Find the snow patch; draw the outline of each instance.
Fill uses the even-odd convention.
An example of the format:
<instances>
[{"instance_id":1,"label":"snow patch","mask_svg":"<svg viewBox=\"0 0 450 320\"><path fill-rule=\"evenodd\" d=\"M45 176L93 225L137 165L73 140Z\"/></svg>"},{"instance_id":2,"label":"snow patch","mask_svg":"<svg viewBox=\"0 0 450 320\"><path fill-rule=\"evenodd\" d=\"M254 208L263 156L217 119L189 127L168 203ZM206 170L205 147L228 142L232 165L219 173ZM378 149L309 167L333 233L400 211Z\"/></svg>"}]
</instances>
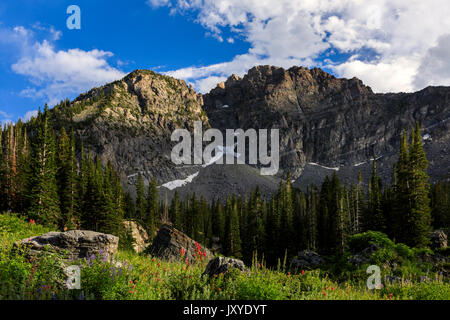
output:
<instances>
[{"instance_id":1,"label":"snow patch","mask_svg":"<svg viewBox=\"0 0 450 320\"><path fill-rule=\"evenodd\" d=\"M362 165L366 163L367 162L359 162L361 163L357 163L352 166L356 167L361 166Z\"/></svg>"},{"instance_id":2,"label":"snow patch","mask_svg":"<svg viewBox=\"0 0 450 320\"><path fill-rule=\"evenodd\" d=\"M181 187L187 184L192 182L194 178L198 176L199 172L197 172L189 176L185 179L181 180L174 180L166 183L161 186L164 187L170 190L172 190L176 188Z\"/></svg>"},{"instance_id":3,"label":"snow patch","mask_svg":"<svg viewBox=\"0 0 450 320\"><path fill-rule=\"evenodd\" d=\"M234 149L236 148L237 144L236 142L233 146L217 146L216 155L212 158L206 163L202 165L203 168L215 163L217 161L223 157L224 155L229 154L233 155L233 157L238 158L240 157L240 154L235 152Z\"/></svg>"},{"instance_id":4,"label":"snow patch","mask_svg":"<svg viewBox=\"0 0 450 320\"><path fill-rule=\"evenodd\" d=\"M132 178L138 175L144 173L142 172L138 172L127 176L127 178Z\"/></svg>"},{"instance_id":5,"label":"snow patch","mask_svg":"<svg viewBox=\"0 0 450 320\"><path fill-rule=\"evenodd\" d=\"M338 167L329 167L323 166L319 164L311 162L311 163L308 164L312 165L322 167L322 168L330 170L339 171L340 168Z\"/></svg>"},{"instance_id":6,"label":"snow patch","mask_svg":"<svg viewBox=\"0 0 450 320\"><path fill-rule=\"evenodd\" d=\"M223 105L222 108L229 108L229 105Z\"/></svg>"},{"instance_id":7,"label":"snow patch","mask_svg":"<svg viewBox=\"0 0 450 320\"><path fill-rule=\"evenodd\" d=\"M423 140L427 141L428 140L432 140L430 134L426 134L423 136Z\"/></svg>"}]
</instances>

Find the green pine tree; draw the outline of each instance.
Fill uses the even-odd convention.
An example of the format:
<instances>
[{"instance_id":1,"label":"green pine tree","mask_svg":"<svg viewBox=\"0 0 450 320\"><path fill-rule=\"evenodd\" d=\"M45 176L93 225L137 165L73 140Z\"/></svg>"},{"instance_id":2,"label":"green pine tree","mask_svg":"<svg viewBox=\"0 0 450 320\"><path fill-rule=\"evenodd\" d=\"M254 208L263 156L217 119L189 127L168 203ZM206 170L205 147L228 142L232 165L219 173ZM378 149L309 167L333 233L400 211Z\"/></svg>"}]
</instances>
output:
<instances>
[{"instance_id":1,"label":"green pine tree","mask_svg":"<svg viewBox=\"0 0 450 320\"><path fill-rule=\"evenodd\" d=\"M28 216L45 225L56 225L60 218L60 211L59 198L57 190L56 175L57 170L56 166L55 147L55 135L49 120L49 114L47 104L43 112L38 115L39 121L33 148L33 156L31 162L31 174L30 178L32 186L29 201L30 205Z\"/></svg>"}]
</instances>

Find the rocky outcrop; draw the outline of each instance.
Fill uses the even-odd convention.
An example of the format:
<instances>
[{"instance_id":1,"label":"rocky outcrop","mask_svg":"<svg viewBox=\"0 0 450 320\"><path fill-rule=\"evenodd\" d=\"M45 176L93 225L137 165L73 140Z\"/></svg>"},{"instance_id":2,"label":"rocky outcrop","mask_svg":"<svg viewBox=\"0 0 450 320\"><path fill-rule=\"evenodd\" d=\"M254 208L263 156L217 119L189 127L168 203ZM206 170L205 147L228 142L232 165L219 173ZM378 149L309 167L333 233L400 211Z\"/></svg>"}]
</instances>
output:
<instances>
[{"instance_id":1,"label":"rocky outcrop","mask_svg":"<svg viewBox=\"0 0 450 320\"><path fill-rule=\"evenodd\" d=\"M133 247L136 252L139 253L144 251L148 245L148 242L149 238L147 233L145 229L138 223L134 221L126 220L123 223L128 233L129 232L130 232L134 240Z\"/></svg>"},{"instance_id":2,"label":"rocky outcrop","mask_svg":"<svg viewBox=\"0 0 450 320\"><path fill-rule=\"evenodd\" d=\"M224 274L234 268L242 272L247 271L244 262L238 259L229 258L225 257L217 257L209 261L202 275L214 276L215 275Z\"/></svg>"},{"instance_id":3,"label":"rocky outcrop","mask_svg":"<svg viewBox=\"0 0 450 320\"><path fill-rule=\"evenodd\" d=\"M151 255L169 261L179 261L183 259L187 260L190 264L196 261L208 261L214 257L213 253L211 251L200 244L172 226L167 224L162 225L148 250Z\"/></svg>"},{"instance_id":4,"label":"rocky outcrop","mask_svg":"<svg viewBox=\"0 0 450 320\"><path fill-rule=\"evenodd\" d=\"M113 235L95 232L94 231L74 230L63 232L49 232L39 236L24 239L19 241L14 244L14 249L24 249L26 254L31 255L36 255L42 252L52 252L61 254L64 258L72 259L85 258L94 255L114 255L117 251L119 238Z\"/></svg>"},{"instance_id":5,"label":"rocky outcrop","mask_svg":"<svg viewBox=\"0 0 450 320\"><path fill-rule=\"evenodd\" d=\"M292 260L291 265L292 268L297 270L300 269L311 269L318 268L324 261L322 257L318 254L310 250L303 250L305 251L298 252L298 253L297 257Z\"/></svg>"},{"instance_id":6,"label":"rocky outcrop","mask_svg":"<svg viewBox=\"0 0 450 320\"><path fill-rule=\"evenodd\" d=\"M445 248L447 247L447 235L444 231L440 230L436 230L430 234L431 246L432 249L436 249Z\"/></svg>"}]
</instances>

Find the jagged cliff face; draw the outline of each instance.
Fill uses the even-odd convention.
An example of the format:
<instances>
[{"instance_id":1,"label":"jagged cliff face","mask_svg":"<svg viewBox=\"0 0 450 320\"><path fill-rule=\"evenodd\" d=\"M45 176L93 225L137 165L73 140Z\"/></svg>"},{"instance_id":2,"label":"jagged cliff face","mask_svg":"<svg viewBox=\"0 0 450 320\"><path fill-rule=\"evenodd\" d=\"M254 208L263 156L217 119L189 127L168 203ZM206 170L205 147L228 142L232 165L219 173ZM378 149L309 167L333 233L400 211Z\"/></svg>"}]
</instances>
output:
<instances>
[{"instance_id":1,"label":"jagged cliff face","mask_svg":"<svg viewBox=\"0 0 450 320\"><path fill-rule=\"evenodd\" d=\"M419 92L410 94L375 94L358 79L338 79L322 70L293 67L287 70L270 66L260 66L252 69L241 79L234 75L204 96L204 107L207 112L211 126L221 128L280 128L281 175L288 169L292 176L298 179L297 184L320 183L324 176L335 171L346 181L355 181L359 170L368 177L371 167L370 160L373 155L380 157L379 166L384 179L389 181L398 149L401 131L405 129L409 130L417 120L422 124L426 150L430 161L430 173L434 179L449 173L450 163L450 120L450 88L442 87L430 87Z\"/></svg>"},{"instance_id":2,"label":"jagged cliff face","mask_svg":"<svg viewBox=\"0 0 450 320\"><path fill-rule=\"evenodd\" d=\"M346 182L355 181L359 170L367 177L371 174L371 157L377 156L379 170L384 180L389 181L399 145L401 131L412 127L418 119L422 124L425 146L430 164L429 173L434 180L450 174L450 87L430 87L416 93L375 94L358 79L338 79L322 70L293 67L287 70L269 66L260 66L251 69L242 79L234 75L204 96L198 94L183 81L144 70L134 71L123 79L93 90L81 95L66 108L55 108L56 117L62 125L72 117L77 129L76 133L86 148L99 155L103 163L110 160L122 174L125 184L133 186L139 172L147 180L154 176L160 184L197 174L183 188L183 193L187 193L190 189L204 192L209 199L214 198L214 190L220 190L221 194L236 191L242 194L243 188L219 179L215 175L235 177L237 172L246 172L250 175L259 171L242 168L237 170L225 165L217 169L198 166L174 166L170 159L171 148L170 135L175 128L186 128L191 131L195 120L201 120L205 126L222 129L280 129L280 178L289 170L297 186L303 187L311 183L320 184L325 176L336 172ZM276 188L277 180L261 182L261 186L269 190ZM246 181L245 188L260 182L258 178L247 177L239 180Z\"/></svg>"}]
</instances>

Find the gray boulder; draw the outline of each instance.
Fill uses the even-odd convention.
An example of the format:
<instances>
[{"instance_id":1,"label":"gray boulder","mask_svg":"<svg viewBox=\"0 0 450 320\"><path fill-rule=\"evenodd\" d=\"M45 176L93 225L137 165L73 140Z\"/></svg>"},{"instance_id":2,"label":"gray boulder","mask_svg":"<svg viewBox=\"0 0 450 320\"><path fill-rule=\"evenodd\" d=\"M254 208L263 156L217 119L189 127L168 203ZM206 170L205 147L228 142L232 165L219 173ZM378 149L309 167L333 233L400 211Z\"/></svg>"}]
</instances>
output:
<instances>
[{"instance_id":1,"label":"gray boulder","mask_svg":"<svg viewBox=\"0 0 450 320\"><path fill-rule=\"evenodd\" d=\"M91 231L79 230L71 230L64 232L49 232L42 235L23 239L17 242L13 246L14 250L21 248L25 249L26 254L31 255L36 255L42 252L50 252L62 254L65 258L74 259L89 257L93 255L114 255L117 251L119 238L113 235Z\"/></svg>"},{"instance_id":2,"label":"gray boulder","mask_svg":"<svg viewBox=\"0 0 450 320\"><path fill-rule=\"evenodd\" d=\"M370 261L369 258L360 254L355 254L349 258L349 262L354 265L356 266L360 266L360 265L368 263Z\"/></svg>"},{"instance_id":3,"label":"gray boulder","mask_svg":"<svg viewBox=\"0 0 450 320\"><path fill-rule=\"evenodd\" d=\"M212 276L221 274L224 274L233 268L240 270L242 272L246 272L247 270L243 261L237 259L225 257L216 257L208 262L204 272L203 272L202 276L207 275Z\"/></svg>"},{"instance_id":4,"label":"gray boulder","mask_svg":"<svg viewBox=\"0 0 450 320\"><path fill-rule=\"evenodd\" d=\"M215 257L211 251L172 226L164 223L161 227L148 250L151 255L169 261L178 261L182 259L187 259L191 263L197 260L208 261Z\"/></svg>"},{"instance_id":5,"label":"gray boulder","mask_svg":"<svg viewBox=\"0 0 450 320\"><path fill-rule=\"evenodd\" d=\"M303 250L305 251L298 252L297 258L293 258L291 265L294 269L313 269L319 267L324 261L322 257L318 254L310 250Z\"/></svg>"},{"instance_id":6,"label":"gray boulder","mask_svg":"<svg viewBox=\"0 0 450 320\"><path fill-rule=\"evenodd\" d=\"M375 244L371 244L371 245L364 249L360 252L355 254L349 258L349 262L354 265L357 266L370 262L370 256L375 252L381 248L379 246Z\"/></svg>"},{"instance_id":7,"label":"gray boulder","mask_svg":"<svg viewBox=\"0 0 450 320\"><path fill-rule=\"evenodd\" d=\"M446 248L448 244L448 239L447 235L444 231L440 230L436 230L430 234L431 246L432 249Z\"/></svg>"}]
</instances>

